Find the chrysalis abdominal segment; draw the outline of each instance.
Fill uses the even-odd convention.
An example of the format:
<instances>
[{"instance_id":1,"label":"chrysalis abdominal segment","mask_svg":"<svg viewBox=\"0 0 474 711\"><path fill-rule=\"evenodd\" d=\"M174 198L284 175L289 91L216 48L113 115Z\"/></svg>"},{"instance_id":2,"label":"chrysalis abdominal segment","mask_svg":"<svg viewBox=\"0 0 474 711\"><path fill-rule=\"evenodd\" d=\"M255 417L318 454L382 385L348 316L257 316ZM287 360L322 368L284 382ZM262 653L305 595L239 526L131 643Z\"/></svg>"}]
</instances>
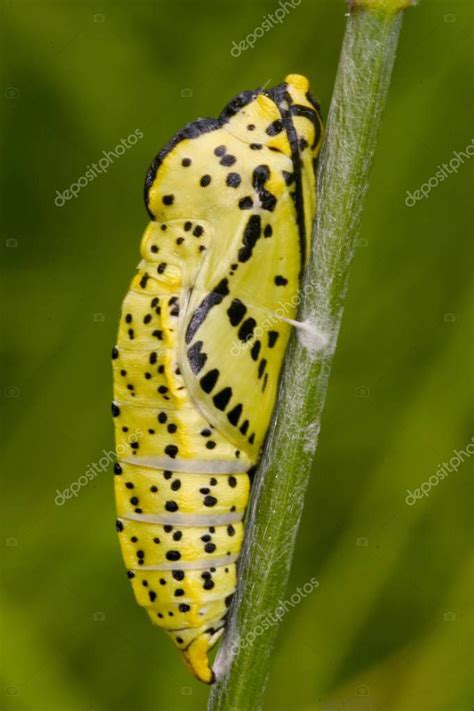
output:
<instances>
[{"instance_id":1,"label":"chrysalis abdominal segment","mask_svg":"<svg viewBox=\"0 0 474 711\"><path fill-rule=\"evenodd\" d=\"M145 200L151 220L141 242L142 259L123 304L117 343L113 350L114 400L112 407L118 451L126 453L115 464L116 523L125 564L138 603L146 609L153 623L166 630L195 676L208 684L215 680L207 655L222 633L236 583L236 566L244 534L243 522L250 489L249 471L256 466L275 403L280 372L295 314L300 277L309 249L309 237L315 210L315 161L320 145L322 128L317 107L304 76L291 75L275 89L244 92L231 101L218 119L199 119L178 132L154 160L146 177ZM290 305L284 317L264 327L282 300Z\"/></svg>"}]
</instances>

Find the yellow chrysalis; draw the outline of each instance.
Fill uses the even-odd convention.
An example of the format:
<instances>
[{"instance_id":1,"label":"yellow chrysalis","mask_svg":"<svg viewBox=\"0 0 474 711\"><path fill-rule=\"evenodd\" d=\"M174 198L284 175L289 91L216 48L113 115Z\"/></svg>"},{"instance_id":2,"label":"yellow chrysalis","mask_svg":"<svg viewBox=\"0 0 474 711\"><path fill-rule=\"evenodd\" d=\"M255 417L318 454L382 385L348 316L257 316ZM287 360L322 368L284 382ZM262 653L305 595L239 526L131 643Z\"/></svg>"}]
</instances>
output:
<instances>
[{"instance_id":1,"label":"yellow chrysalis","mask_svg":"<svg viewBox=\"0 0 474 711\"><path fill-rule=\"evenodd\" d=\"M145 199L151 220L141 241L141 261L123 305L117 343L113 350L114 388L113 412L118 456L115 481L117 525L123 556L138 604L145 607L153 623L166 630L196 677L208 684L215 680L207 655L222 633L229 604L236 586L236 566L243 539L243 520L249 496L249 470L256 465L275 404L279 375L292 327L283 319L295 317L301 271L309 251L309 238L315 211L315 161L320 145L322 128L318 108L310 94L306 77L291 75L275 89L243 92L230 102L218 119L199 119L179 131L151 164L146 180Z\"/></svg>"}]
</instances>

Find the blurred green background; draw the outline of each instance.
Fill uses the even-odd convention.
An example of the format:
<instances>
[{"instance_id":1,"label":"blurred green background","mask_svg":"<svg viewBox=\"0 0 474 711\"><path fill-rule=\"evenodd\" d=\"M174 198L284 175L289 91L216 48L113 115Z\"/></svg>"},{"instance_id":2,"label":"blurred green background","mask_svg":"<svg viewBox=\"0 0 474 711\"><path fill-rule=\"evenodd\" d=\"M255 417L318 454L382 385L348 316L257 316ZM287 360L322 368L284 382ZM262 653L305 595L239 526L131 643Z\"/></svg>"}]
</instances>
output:
<instances>
[{"instance_id":1,"label":"blurred green background","mask_svg":"<svg viewBox=\"0 0 474 711\"><path fill-rule=\"evenodd\" d=\"M2 674L0 701L2 711L182 711L204 709L208 690L189 676L170 643L135 603L124 571L114 530L114 507L110 466L61 507L55 504L56 489L63 490L112 447L110 350L114 342L120 305L139 256L139 241L147 220L142 198L143 177L152 158L175 131L197 116L214 116L239 90L278 83L289 72L305 73L327 114L345 22L343 0L304 0L250 49L233 58L230 50L279 6L277 2L169 1L88 2L4 0L1 86L2 172L3 353L1 403L3 412L2 577L4 585ZM405 504L406 494L434 475L439 465L470 442L474 429L468 408L472 382L472 206L472 162L466 159L457 171L412 207L405 206L406 192L419 188L472 139L472 0L426 0L406 15L389 100L378 147L314 471L297 546L288 595L315 576L320 586L283 619L264 709L310 711L460 711L473 708L470 686L473 583L469 460L412 506ZM144 137L63 207L53 204L56 196L137 128Z\"/></svg>"}]
</instances>

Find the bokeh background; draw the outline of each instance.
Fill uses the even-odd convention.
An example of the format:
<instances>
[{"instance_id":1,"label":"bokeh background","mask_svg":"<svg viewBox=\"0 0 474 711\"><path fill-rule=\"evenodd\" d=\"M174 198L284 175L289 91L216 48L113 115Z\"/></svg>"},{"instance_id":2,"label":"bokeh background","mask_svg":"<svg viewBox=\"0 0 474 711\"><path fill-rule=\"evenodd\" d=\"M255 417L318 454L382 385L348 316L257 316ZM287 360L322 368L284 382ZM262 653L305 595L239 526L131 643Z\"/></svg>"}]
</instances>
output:
<instances>
[{"instance_id":1,"label":"bokeh background","mask_svg":"<svg viewBox=\"0 0 474 711\"><path fill-rule=\"evenodd\" d=\"M198 116L213 116L241 89L278 83L289 72L305 73L327 114L345 22L343 0L302 0L280 24L235 58L230 50L279 6L276 2L202 0L89 2L4 0L0 108L2 127L2 359L0 399L3 413L2 578L4 584L2 673L0 707L4 711L182 711L204 709L208 690L189 677L170 643L135 603L124 571L115 534L111 466L82 489L77 497L58 506L54 498L112 448L110 356L121 302L138 259L139 240L147 221L142 198L143 179L150 160L177 129ZM472 161L464 159L457 172L432 189L428 197L407 208L405 196L435 175L438 166L472 143L472 0L433 0L406 14L391 90L376 157L314 471L299 537L288 595L315 576L320 586L283 619L264 708L274 711L463 711L474 706L469 682L473 655L469 609L473 591L469 459L412 506L406 504L407 489L416 489L471 440L474 430L468 408L472 382ZM144 137L63 207L55 206L55 197L137 128Z\"/></svg>"}]
</instances>

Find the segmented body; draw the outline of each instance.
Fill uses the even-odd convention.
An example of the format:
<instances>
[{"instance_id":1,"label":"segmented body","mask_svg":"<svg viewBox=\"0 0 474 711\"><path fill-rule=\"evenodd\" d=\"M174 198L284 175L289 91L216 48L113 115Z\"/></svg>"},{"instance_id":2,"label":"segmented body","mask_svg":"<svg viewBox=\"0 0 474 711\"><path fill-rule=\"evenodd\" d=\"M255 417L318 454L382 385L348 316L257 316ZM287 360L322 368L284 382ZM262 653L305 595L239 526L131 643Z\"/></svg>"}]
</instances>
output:
<instances>
[{"instance_id":1,"label":"segmented body","mask_svg":"<svg viewBox=\"0 0 474 711\"><path fill-rule=\"evenodd\" d=\"M123 304L117 344L113 351L114 383L114 417L118 458L115 470L117 529L127 570L138 603L145 607L153 623L166 630L197 677L210 684L214 677L206 656L224 630L226 614L236 585L236 564L243 540L243 519L249 496L249 470L257 463L276 398L280 370L290 334L288 322L296 313L300 275L309 250L309 236L315 209L314 159L319 149L321 134L320 118L304 77L290 74L285 83L269 91L244 92L228 105L219 119L200 119L179 132L154 161L147 176L145 198L151 220L141 243L142 261Z\"/></svg>"}]
</instances>

